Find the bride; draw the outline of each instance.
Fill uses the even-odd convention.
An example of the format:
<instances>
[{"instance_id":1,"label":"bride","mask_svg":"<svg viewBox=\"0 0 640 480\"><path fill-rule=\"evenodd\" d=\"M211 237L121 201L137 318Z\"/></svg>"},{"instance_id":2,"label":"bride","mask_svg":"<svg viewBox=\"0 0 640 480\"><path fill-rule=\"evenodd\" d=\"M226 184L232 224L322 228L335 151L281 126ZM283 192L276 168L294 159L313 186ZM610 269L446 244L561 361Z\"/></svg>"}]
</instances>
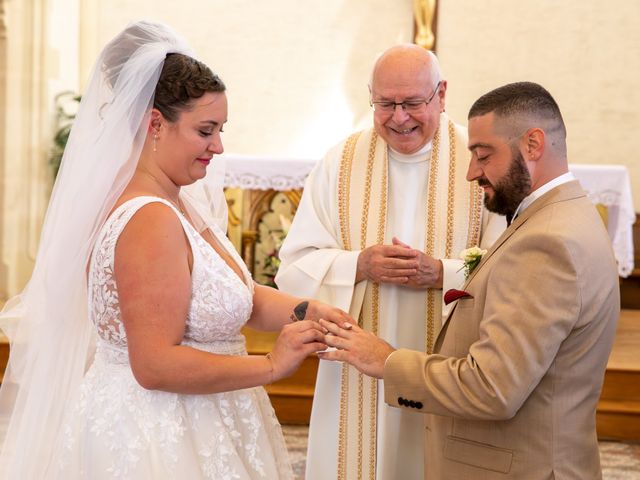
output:
<instances>
[{"instance_id":1,"label":"bride","mask_svg":"<svg viewBox=\"0 0 640 480\"><path fill-rule=\"evenodd\" d=\"M11 340L11 356L0 394L0 410L7 429L0 456L1 478L39 479L46 478L216 479L293 478L283 438L263 385L292 374L308 354L326 348L319 317L341 323L349 319L342 311L316 302L308 302L256 284L225 235L226 209L215 156L223 152L221 133L228 116L224 82L192 56L182 40L166 26L146 21L130 24L108 44L100 55L73 128L47 213L33 276L22 294L9 302L2 314L3 328ZM246 324L261 330L282 330L271 353L264 356L248 356L240 329Z\"/></svg>"}]
</instances>

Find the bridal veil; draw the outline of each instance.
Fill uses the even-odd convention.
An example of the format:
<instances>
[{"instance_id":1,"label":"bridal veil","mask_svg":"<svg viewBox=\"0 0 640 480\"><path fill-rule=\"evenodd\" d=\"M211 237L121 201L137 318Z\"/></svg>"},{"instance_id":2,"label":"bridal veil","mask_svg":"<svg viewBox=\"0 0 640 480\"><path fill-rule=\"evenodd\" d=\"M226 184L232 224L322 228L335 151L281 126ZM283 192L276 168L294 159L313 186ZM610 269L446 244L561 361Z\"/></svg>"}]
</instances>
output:
<instances>
[{"instance_id":1,"label":"bridal veil","mask_svg":"<svg viewBox=\"0 0 640 480\"><path fill-rule=\"evenodd\" d=\"M96 62L71 132L46 214L33 274L23 292L9 301L0 315L0 326L11 341L11 354L0 392L0 426L4 431L0 461L0 477L5 478L36 479L49 478L47 473L56 460L55 450L66 404L77 388L93 356L94 328L88 317L87 296L87 265L98 231L133 174L147 133L147 125L155 88L167 53L180 53L193 56L185 42L169 28L159 23L141 21L132 23L107 44ZM186 203L201 216L202 228L214 221L226 228L226 205L222 196L222 171L217 164L215 174L191 187Z\"/></svg>"}]
</instances>

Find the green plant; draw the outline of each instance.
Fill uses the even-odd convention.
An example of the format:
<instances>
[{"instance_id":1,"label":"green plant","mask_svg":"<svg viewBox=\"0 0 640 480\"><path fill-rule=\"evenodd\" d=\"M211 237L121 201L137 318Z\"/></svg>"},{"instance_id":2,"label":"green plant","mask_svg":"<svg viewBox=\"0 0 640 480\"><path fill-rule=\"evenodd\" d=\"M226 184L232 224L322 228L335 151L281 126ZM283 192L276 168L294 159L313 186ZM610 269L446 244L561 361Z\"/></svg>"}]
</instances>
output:
<instances>
[{"instance_id":1,"label":"green plant","mask_svg":"<svg viewBox=\"0 0 640 480\"><path fill-rule=\"evenodd\" d=\"M54 98L55 106L55 131L53 139L53 146L50 153L49 163L52 169L54 178L57 176L62 158L69 136L73 122L76 116L81 98L81 96L72 91L65 91L60 93Z\"/></svg>"},{"instance_id":2,"label":"green plant","mask_svg":"<svg viewBox=\"0 0 640 480\"><path fill-rule=\"evenodd\" d=\"M266 255L264 262L264 275L266 279L265 285L277 288L275 281L275 277L281 262L279 256L279 251L289 230L291 225L291 221L282 215L279 217L281 229L276 230L272 230L270 234L274 245L273 250Z\"/></svg>"}]
</instances>

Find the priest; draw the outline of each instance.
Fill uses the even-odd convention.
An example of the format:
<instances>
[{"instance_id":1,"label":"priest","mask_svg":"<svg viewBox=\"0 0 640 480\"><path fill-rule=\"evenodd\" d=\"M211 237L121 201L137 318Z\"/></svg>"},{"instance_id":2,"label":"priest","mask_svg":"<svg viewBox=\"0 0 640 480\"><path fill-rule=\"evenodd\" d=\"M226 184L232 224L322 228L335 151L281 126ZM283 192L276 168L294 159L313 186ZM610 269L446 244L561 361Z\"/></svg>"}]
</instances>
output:
<instances>
[{"instance_id":1,"label":"priest","mask_svg":"<svg viewBox=\"0 0 640 480\"><path fill-rule=\"evenodd\" d=\"M504 217L488 214L483 207L483 193L477 184L465 181L468 158L466 130L453 122L444 112L447 85L434 54L416 45L399 45L386 50L375 63L369 87L375 127L354 134L330 150L309 175L293 224L280 251L281 265L275 281L282 290L301 296L314 297L348 311L358 324L396 347L430 352L447 310L443 306L443 290L458 287L464 282L463 261L457 258L462 250L473 246L488 247L506 227ZM424 437L422 419L412 412L391 408L383 402L381 381L368 377L350 366L320 362L311 418L306 476L307 480L366 478L370 479L423 478Z\"/></svg>"}]
</instances>

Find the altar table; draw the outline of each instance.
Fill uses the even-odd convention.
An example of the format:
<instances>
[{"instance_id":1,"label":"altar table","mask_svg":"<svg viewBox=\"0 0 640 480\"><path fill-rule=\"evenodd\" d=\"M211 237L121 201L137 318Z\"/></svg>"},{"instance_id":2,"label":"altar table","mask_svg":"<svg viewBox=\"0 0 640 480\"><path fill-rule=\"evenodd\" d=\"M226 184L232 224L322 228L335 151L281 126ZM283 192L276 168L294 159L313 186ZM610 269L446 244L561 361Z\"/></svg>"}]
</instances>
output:
<instances>
[{"instance_id":1,"label":"altar table","mask_svg":"<svg viewBox=\"0 0 640 480\"><path fill-rule=\"evenodd\" d=\"M592 165L570 164L570 170L578 179L592 201L596 204L604 205L607 209L607 228L611 238L620 277L626 277L630 275L634 267L634 256L632 230L636 217L631 192L630 181L627 167L620 165ZM303 188L305 179L318 160L315 159L274 158L224 154L226 163L225 186L233 188L284 191Z\"/></svg>"}]
</instances>

